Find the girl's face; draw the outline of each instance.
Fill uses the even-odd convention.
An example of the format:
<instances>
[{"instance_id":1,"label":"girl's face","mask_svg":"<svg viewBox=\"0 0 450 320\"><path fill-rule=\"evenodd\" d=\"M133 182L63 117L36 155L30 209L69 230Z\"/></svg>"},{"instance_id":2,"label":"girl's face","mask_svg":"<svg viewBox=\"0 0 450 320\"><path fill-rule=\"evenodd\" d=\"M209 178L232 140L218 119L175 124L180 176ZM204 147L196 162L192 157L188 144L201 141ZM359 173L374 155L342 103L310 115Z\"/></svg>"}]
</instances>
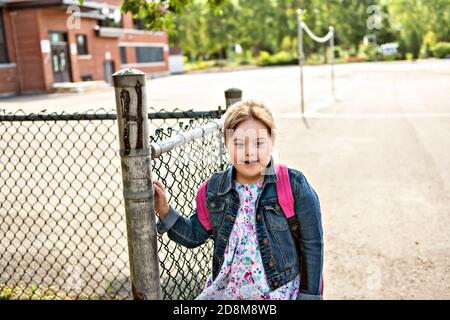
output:
<instances>
[{"instance_id":1,"label":"girl's face","mask_svg":"<svg viewBox=\"0 0 450 320\"><path fill-rule=\"evenodd\" d=\"M272 141L267 128L263 123L257 120L250 118L240 123L235 130L227 130L227 150L230 156L230 160L236 170L238 182L245 183L252 183L259 180L270 161L272 150Z\"/></svg>"}]
</instances>

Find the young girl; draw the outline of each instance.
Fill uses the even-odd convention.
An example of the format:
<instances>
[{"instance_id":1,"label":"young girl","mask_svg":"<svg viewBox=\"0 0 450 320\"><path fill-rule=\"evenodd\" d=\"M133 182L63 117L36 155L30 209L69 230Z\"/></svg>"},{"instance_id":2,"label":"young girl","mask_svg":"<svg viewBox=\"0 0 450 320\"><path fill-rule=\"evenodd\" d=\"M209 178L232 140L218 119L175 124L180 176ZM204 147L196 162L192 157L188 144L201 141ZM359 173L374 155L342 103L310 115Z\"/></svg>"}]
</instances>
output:
<instances>
[{"instance_id":1,"label":"young girl","mask_svg":"<svg viewBox=\"0 0 450 320\"><path fill-rule=\"evenodd\" d=\"M264 105L251 101L234 103L226 112L224 126L224 140L231 164L226 170L213 174L208 180L206 192L206 206L209 212L212 232L208 232L200 221L197 210L190 219L185 219L173 208L169 205L163 185L158 181L154 180L155 198L155 210L160 220L157 225L159 234L167 232L170 239L186 247L193 248L202 244L211 237L214 241L212 271L198 299L322 299L323 238L319 198L302 173L289 167L288 172L294 200L294 209L300 228L300 252L297 251L288 223L278 202L277 193L275 186L277 179L272 153L275 136L275 127L272 114Z\"/></svg>"}]
</instances>

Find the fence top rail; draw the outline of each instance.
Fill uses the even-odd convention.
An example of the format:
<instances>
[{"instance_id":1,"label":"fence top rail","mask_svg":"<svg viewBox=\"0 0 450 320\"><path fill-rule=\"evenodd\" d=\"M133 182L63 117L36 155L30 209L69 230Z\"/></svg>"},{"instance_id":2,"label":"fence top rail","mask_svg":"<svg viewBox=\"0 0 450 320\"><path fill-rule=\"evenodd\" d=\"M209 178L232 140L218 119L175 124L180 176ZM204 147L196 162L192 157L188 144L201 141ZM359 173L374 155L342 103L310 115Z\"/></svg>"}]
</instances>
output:
<instances>
[{"instance_id":1,"label":"fence top rail","mask_svg":"<svg viewBox=\"0 0 450 320\"><path fill-rule=\"evenodd\" d=\"M97 112L87 111L84 113L73 113L59 112L47 113L43 112L26 114L23 110L19 110L14 113L5 113L5 110L0 110L0 122L24 122L29 121L33 122L38 121L67 121L112 120L117 120L117 115L115 111L111 111L101 110ZM202 118L220 118L224 113L226 111L219 106L217 110L204 111L182 110L176 110L171 112L165 110L148 113L148 119L154 120L155 119L179 119Z\"/></svg>"},{"instance_id":2,"label":"fence top rail","mask_svg":"<svg viewBox=\"0 0 450 320\"><path fill-rule=\"evenodd\" d=\"M202 127L195 128L166 139L159 142L154 142L150 144L152 153L152 159L158 158L163 154L168 152L176 148L186 144L196 139L199 139L210 133L217 132L222 129L224 124L223 119L219 119L221 120L216 120L201 126Z\"/></svg>"}]
</instances>

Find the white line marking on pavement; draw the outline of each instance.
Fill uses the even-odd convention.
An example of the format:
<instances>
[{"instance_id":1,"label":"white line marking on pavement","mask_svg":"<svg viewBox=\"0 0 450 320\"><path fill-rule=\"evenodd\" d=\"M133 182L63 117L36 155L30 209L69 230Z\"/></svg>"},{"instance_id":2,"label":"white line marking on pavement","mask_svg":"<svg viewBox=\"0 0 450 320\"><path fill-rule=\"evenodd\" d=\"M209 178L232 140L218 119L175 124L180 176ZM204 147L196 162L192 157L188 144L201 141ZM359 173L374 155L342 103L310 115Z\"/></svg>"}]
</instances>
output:
<instances>
[{"instance_id":1,"label":"white line marking on pavement","mask_svg":"<svg viewBox=\"0 0 450 320\"><path fill-rule=\"evenodd\" d=\"M333 102L337 100L333 97L328 97L328 98L322 101L312 104L312 107L307 109L305 112L305 116L307 114L311 114L315 112L320 109L325 108L329 108Z\"/></svg>"},{"instance_id":2,"label":"white line marking on pavement","mask_svg":"<svg viewBox=\"0 0 450 320\"><path fill-rule=\"evenodd\" d=\"M342 101L346 93L358 83L359 83L362 78L361 75L357 75L349 82L348 82L346 86L339 88L337 94L336 92L336 97L330 96L323 100L313 103L310 105L306 104L307 110L305 110L305 116L313 114L318 110L324 108L330 108L333 103L338 101ZM284 118L296 118L301 117L301 112L286 112L288 113L283 113L278 116Z\"/></svg>"},{"instance_id":3,"label":"white line marking on pavement","mask_svg":"<svg viewBox=\"0 0 450 320\"><path fill-rule=\"evenodd\" d=\"M317 113L307 114L305 112L305 118L334 118L351 119L374 118L450 118L450 113L339 113L341 114L333 113L319 113L315 112ZM301 112L297 112L295 113L286 113L275 115L281 118L301 118Z\"/></svg>"},{"instance_id":4,"label":"white line marking on pavement","mask_svg":"<svg viewBox=\"0 0 450 320\"><path fill-rule=\"evenodd\" d=\"M315 113L305 117L316 118L450 118L450 113L348 113L340 114Z\"/></svg>"}]
</instances>

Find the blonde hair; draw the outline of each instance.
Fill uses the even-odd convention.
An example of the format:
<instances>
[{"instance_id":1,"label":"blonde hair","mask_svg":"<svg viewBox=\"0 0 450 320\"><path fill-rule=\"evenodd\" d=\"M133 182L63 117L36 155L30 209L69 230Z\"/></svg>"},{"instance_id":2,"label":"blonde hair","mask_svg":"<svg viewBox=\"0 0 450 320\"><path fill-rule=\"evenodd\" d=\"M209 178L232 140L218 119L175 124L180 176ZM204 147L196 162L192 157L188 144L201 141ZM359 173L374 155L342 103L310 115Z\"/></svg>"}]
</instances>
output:
<instances>
[{"instance_id":1,"label":"blonde hair","mask_svg":"<svg viewBox=\"0 0 450 320\"><path fill-rule=\"evenodd\" d=\"M252 100L247 101L242 101L234 103L233 105L229 107L225 114L225 118L224 123L223 132L225 143L227 143L227 130L235 130L238 125L244 121L249 119L253 119L259 121L267 127L269 135L273 143L275 140L275 125L272 113L263 103L256 102Z\"/></svg>"}]
</instances>

